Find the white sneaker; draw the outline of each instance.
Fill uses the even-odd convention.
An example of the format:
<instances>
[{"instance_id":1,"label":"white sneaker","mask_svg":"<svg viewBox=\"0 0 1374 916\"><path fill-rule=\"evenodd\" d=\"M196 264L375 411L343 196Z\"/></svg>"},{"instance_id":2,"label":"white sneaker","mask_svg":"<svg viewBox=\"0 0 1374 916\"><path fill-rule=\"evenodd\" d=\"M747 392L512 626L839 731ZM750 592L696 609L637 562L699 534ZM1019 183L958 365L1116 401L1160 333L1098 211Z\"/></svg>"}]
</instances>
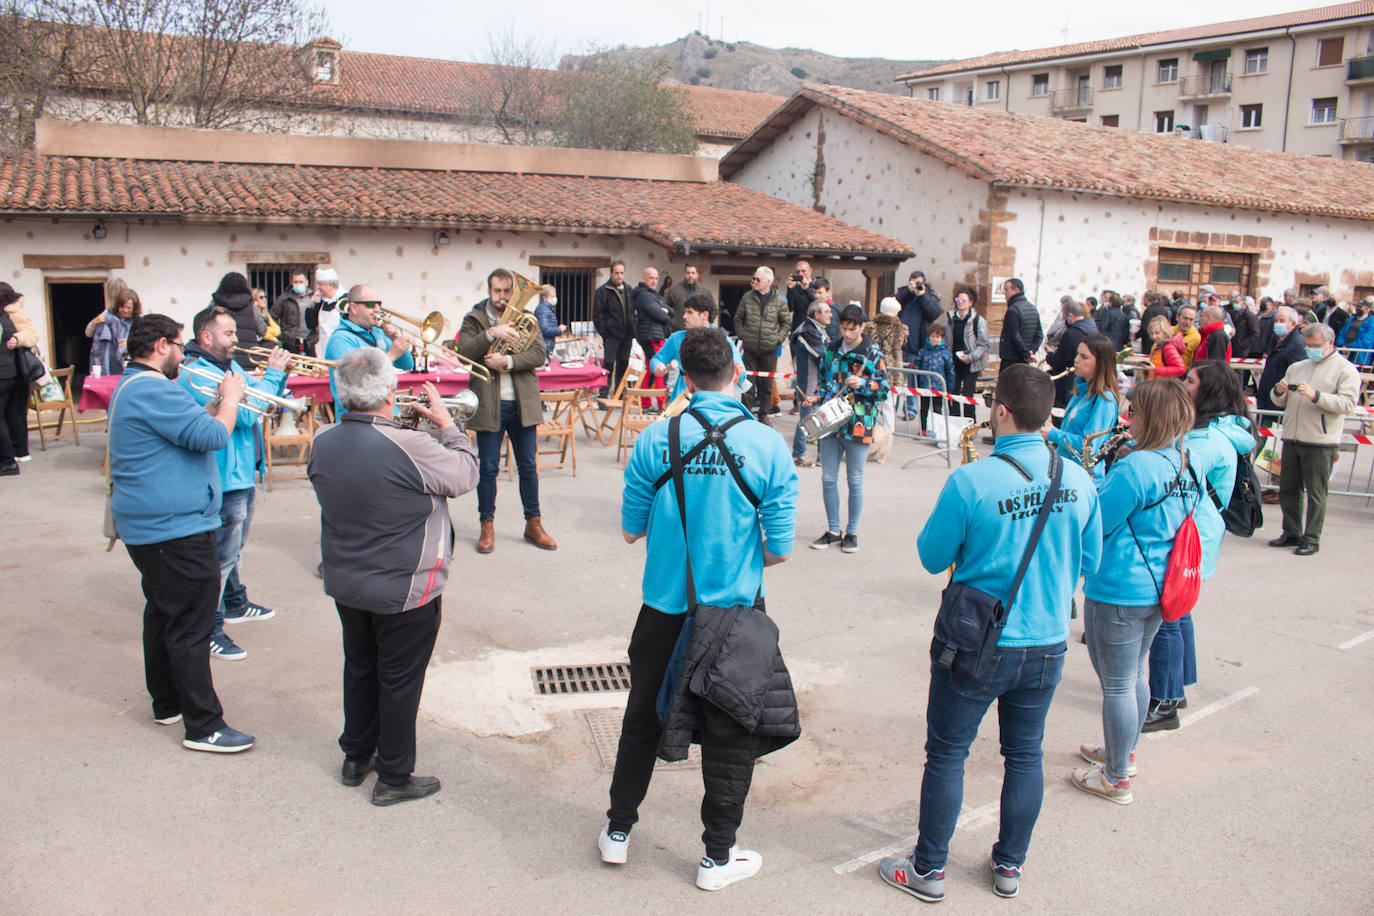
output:
<instances>
[{"instance_id":1,"label":"white sneaker","mask_svg":"<svg viewBox=\"0 0 1374 916\"><path fill-rule=\"evenodd\" d=\"M16 462L28 462L32 460L32 455L24 455L22 456L16 456Z\"/></svg>"},{"instance_id":2,"label":"white sneaker","mask_svg":"<svg viewBox=\"0 0 1374 916\"><path fill-rule=\"evenodd\" d=\"M736 846L731 848L729 862L724 865L718 865L708 856L702 857L695 885L702 890L712 891L719 890L733 883L753 876L761 869L763 862L760 853L750 850L741 850Z\"/></svg>"},{"instance_id":3,"label":"white sneaker","mask_svg":"<svg viewBox=\"0 0 1374 916\"><path fill-rule=\"evenodd\" d=\"M627 863L628 849L628 834L622 831L610 831L608 823L599 834L597 844L602 861L608 864L620 865Z\"/></svg>"}]
</instances>

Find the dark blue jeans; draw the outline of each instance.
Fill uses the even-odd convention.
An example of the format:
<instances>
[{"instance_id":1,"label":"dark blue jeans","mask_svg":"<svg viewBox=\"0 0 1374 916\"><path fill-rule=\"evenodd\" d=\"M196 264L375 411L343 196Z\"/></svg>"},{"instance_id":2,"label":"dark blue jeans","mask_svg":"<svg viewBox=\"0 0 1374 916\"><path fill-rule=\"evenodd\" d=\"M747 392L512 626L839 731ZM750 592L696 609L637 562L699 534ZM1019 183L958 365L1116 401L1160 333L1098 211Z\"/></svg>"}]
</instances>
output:
<instances>
[{"instance_id":1,"label":"dark blue jeans","mask_svg":"<svg viewBox=\"0 0 1374 916\"><path fill-rule=\"evenodd\" d=\"M932 664L927 714L926 765L922 782L918 840L913 861L919 871L944 868L963 798L964 762L984 716L993 701L997 701L1001 752L1004 759L1004 775L1000 803L1000 832L992 854L997 863L1022 866L1043 798L1042 744L1046 716L1068 652L1065 642L1050 646L997 650L988 674L976 683L953 678L947 670Z\"/></svg>"},{"instance_id":2,"label":"dark blue jeans","mask_svg":"<svg viewBox=\"0 0 1374 916\"><path fill-rule=\"evenodd\" d=\"M517 467L520 495L526 519L540 516L537 465L537 425L521 426L517 401L503 401L500 407L500 426L496 432L476 432L479 461L479 481L477 485L479 521L493 520L495 514L497 485L496 480L499 470L503 436L509 436Z\"/></svg>"},{"instance_id":3,"label":"dark blue jeans","mask_svg":"<svg viewBox=\"0 0 1374 916\"><path fill-rule=\"evenodd\" d=\"M1197 682L1197 669L1194 630L1191 613L1176 621L1162 621L1151 645L1149 657L1149 686L1151 699L1158 701L1175 701L1184 699L1186 687Z\"/></svg>"},{"instance_id":4,"label":"dark blue jeans","mask_svg":"<svg viewBox=\"0 0 1374 916\"><path fill-rule=\"evenodd\" d=\"M246 593L237 577L241 548L248 535L255 503L255 488L223 492L220 516L222 525L217 534L217 548L221 582L214 629L212 635L216 637L222 636L226 608L231 600L238 599L238 595L229 589L231 584L241 593L242 602L246 605ZM236 608L244 606L235 604Z\"/></svg>"}]
</instances>

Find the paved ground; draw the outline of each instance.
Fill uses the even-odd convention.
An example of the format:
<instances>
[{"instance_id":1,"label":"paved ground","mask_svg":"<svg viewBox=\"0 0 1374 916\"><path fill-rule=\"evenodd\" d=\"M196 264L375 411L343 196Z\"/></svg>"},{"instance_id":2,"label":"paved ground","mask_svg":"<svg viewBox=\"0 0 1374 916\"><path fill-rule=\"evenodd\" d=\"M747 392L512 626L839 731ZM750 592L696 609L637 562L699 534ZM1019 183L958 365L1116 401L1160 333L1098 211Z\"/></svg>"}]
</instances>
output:
<instances>
[{"instance_id":1,"label":"paved ground","mask_svg":"<svg viewBox=\"0 0 1374 916\"><path fill-rule=\"evenodd\" d=\"M139 579L122 548L107 554L99 534L102 436L90 426L80 447L59 443L0 485L4 538L0 699L11 778L0 805L0 909L11 913L234 912L683 912L852 913L922 908L881 883L869 861L912 842L919 801L929 632L943 579L919 570L913 541L946 474L942 461L900 468L922 446L900 441L886 466L869 465L860 554L803 550L768 576L769 600L800 688L805 738L760 764L741 837L766 857L761 876L711 896L692 887L700 835L698 770L658 773L624 868L602 866L594 849L609 782L576 701L535 701L528 667L621 660L638 602L642 546L627 547L618 535L619 473L611 451L580 442L578 474L547 472L541 489L547 525L563 546L550 555L521 543L515 487L502 480L495 554L476 556L474 496L455 501L460 543L420 723L419 772L440 775L445 789L432 799L380 810L337 782L341 655L336 614L314 578L318 515L308 483L294 480L262 496L245 560L252 596L279 609L277 619L235 627L248 659L213 666L230 724L258 735L258 748L225 758L181 750L178 730L154 725L142 681ZM964 822L953 842L945 909L958 912L1374 913L1371 800L1362 787L1374 757L1374 603L1361 573L1374 539L1374 508L1346 499L1332 506L1322 553L1308 560L1264 546L1279 524L1273 507L1255 539L1229 540L1197 614L1200 676L1183 729L1142 744L1135 805L1121 808L1080 794L1065 783L1080 741L1100 740L1100 694L1084 648L1076 642L1047 724L1045 802L1017 902L994 898L986 870L1001 779L994 724L988 721L968 763ZM824 528L818 471L804 472L798 541L803 544ZM614 706L623 694L579 705Z\"/></svg>"}]
</instances>

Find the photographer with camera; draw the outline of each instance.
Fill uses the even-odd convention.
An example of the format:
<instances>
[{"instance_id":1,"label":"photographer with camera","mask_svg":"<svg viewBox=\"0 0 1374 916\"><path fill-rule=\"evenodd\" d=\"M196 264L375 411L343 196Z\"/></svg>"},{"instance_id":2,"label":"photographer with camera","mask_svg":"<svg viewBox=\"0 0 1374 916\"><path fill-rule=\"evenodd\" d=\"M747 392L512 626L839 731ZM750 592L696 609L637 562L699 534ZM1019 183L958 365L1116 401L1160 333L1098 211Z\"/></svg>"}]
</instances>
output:
<instances>
[{"instance_id":1,"label":"photographer with camera","mask_svg":"<svg viewBox=\"0 0 1374 916\"><path fill-rule=\"evenodd\" d=\"M928 285L923 270L911 271L907 286L897 291L895 297L901 305L900 319L908 328L908 338L902 349L903 362L908 368L913 366L921 349L926 345L929 324L939 318L941 311L941 299ZM916 397L908 395L903 409L904 419L911 420L916 416Z\"/></svg>"}]
</instances>

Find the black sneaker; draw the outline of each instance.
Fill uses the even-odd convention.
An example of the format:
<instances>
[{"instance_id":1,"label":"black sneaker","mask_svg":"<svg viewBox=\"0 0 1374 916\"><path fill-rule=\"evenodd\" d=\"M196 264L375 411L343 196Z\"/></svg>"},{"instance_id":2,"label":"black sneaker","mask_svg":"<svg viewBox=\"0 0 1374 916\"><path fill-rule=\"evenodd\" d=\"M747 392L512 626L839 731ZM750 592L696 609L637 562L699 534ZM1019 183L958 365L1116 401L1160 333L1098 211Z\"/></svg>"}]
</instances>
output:
<instances>
[{"instance_id":1,"label":"black sneaker","mask_svg":"<svg viewBox=\"0 0 1374 916\"><path fill-rule=\"evenodd\" d=\"M856 534L845 534L842 539L841 546L842 551L846 553L853 553L858 552L859 548Z\"/></svg>"},{"instance_id":2,"label":"black sneaker","mask_svg":"<svg viewBox=\"0 0 1374 916\"><path fill-rule=\"evenodd\" d=\"M844 537L839 533L833 533L827 531L810 545L812 549L823 550L833 545L842 543Z\"/></svg>"}]
</instances>

